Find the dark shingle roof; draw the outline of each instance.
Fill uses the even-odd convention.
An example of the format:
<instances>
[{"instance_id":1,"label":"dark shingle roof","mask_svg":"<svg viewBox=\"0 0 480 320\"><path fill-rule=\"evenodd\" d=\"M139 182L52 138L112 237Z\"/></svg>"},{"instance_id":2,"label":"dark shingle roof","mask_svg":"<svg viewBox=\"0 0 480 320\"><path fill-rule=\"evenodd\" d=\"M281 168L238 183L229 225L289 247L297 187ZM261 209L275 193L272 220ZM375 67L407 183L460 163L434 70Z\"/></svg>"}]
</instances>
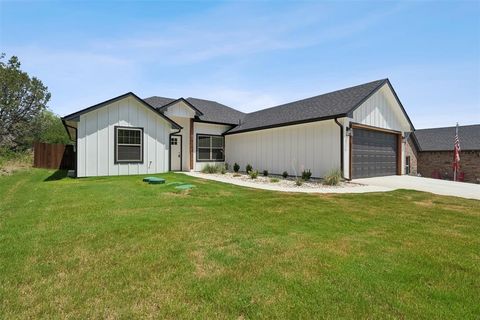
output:
<instances>
[{"instance_id":1,"label":"dark shingle roof","mask_svg":"<svg viewBox=\"0 0 480 320\"><path fill-rule=\"evenodd\" d=\"M422 129L414 131L414 135L421 151L444 151L453 150L455 131L455 127L443 127L441 128ZM480 124L476 125L459 126L458 132L461 150L480 150Z\"/></svg>"},{"instance_id":2,"label":"dark shingle roof","mask_svg":"<svg viewBox=\"0 0 480 320\"><path fill-rule=\"evenodd\" d=\"M176 100L176 99L169 98L156 96L153 96L148 98L142 99L151 105L158 109L158 108L163 106Z\"/></svg>"},{"instance_id":3,"label":"dark shingle roof","mask_svg":"<svg viewBox=\"0 0 480 320\"><path fill-rule=\"evenodd\" d=\"M245 114L239 111L214 101L207 100L189 97L185 100L202 113L198 117L199 120L210 122L230 124L234 125L238 125L239 121L245 117ZM163 107L175 101L181 99L174 99L162 97L155 96L144 99L147 103L152 105L159 110L163 112Z\"/></svg>"},{"instance_id":4,"label":"dark shingle roof","mask_svg":"<svg viewBox=\"0 0 480 320\"><path fill-rule=\"evenodd\" d=\"M314 119L319 119L338 116L343 116L350 112L369 97L373 93L384 84L388 82L387 78L368 83L336 91L305 99L262 110L247 114L245 118L242 120L242 124L230 130L228 133L235 133L257 129L310 121Z\"/></svg>"},{"instance_id":5,"label":"dark shingle roof","mask_svg":"<svg viewBox=\"0 0 480 320\"><path fill-rule=\"evenodd\" d=\"M214 122L229 124L238 125L240 120L244 118L245 114L239 111L214 101L207 100L189 97L190 98L185 99L203 113L203 115L199 116L199 119L203 121Z\"/></svg>"},{"instance_id":6,"label":"dark shingle roof","mask_svg":"<svg viewBox=\"0 0 480 320\"><path fill-rule=\"evenodd\" d=\"M306 122L309 122L346 116L350 113L386 83L391 86L388 79L379 80L320 95L305 99L281 105L246 114L214 101L188 97L186 101L199 111L198 119L203 121L236 125L227 134L235 133ZM163 107L176 100L174 99L159 97L152 97L144 99L149 103L161 111Z\"/></svg>"},{"instance_id":7,"label":"dark shingle roof","mask_svg":"<svg viewBox=\"0 0 480 320\"><path fill-rule=\"evenodd\" d=\"M132 97L148 108L160 115L163 118L172 124L173 127L176 128L181 129L182 127L172 120L166 116L159 110L153 105L149 103L146 99L142 99L136 95L132 92L128 92L124 94L102 102L92 106L62 117L62 121L66 121L70 120L79 121L77 119L83 114L103 107L109 104L120 100L130 96Z\"/></svg>"}]
</instances>

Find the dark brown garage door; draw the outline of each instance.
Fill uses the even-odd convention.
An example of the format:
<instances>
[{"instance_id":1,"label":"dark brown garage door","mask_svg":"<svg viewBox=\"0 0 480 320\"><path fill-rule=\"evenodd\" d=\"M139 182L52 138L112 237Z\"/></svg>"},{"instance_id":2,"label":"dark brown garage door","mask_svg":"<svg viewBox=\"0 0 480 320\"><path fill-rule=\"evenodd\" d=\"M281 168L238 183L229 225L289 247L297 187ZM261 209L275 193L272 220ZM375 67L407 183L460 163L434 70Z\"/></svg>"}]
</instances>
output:
<instances>
[{"instance_id":1,"label":"dark brown garage door","mask_svg":"<svg viewBox=\"0 0 480 320\"><path fill-rule=\"evenodd\" d=\"M381 176L394 175L397 173L397 135L395 134L366 129L354 128L353 132L352 149L352 174L353 178L361 178Z\"/></svg>"}]
</instances>

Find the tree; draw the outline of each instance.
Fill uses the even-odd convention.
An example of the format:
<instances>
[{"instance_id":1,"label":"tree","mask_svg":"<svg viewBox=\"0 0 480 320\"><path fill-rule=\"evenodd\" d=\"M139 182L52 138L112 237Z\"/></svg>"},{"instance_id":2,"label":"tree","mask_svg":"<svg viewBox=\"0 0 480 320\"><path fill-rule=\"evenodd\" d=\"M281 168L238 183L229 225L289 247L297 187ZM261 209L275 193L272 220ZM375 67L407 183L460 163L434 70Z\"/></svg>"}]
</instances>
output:
<instances>
[{"instance_id":1,"label":"tree","mask_svg":"<svg viewBox=\"0 0 480 320\"><path fill-rule=\"evenodd\" d=\"M27 144L31 145L35 141L47 143L56 143L67 144L71 142L69 138L65 128L62 123L61 119L55 114L49 110L44 110L35 118L32 124L32 130L31 141L26 141Z\"/></svg>"},{"instance_id":2,"label":"tree","mask_svg":"<svg viewBox=\"0 0 480 320\"><path fill-rule=\"evenodd\" d=\"M33 122L43 111L47 109L47 104L51 96L47 88L40 80L35 77L30 77L27 73L20 70L20 61L16 56L12 56L7 62L4 62L5 54L0 54L0 147L15 150L25 149L32 146L23 144L32 133L32 127Z\"/></svg>"}]
</instances>

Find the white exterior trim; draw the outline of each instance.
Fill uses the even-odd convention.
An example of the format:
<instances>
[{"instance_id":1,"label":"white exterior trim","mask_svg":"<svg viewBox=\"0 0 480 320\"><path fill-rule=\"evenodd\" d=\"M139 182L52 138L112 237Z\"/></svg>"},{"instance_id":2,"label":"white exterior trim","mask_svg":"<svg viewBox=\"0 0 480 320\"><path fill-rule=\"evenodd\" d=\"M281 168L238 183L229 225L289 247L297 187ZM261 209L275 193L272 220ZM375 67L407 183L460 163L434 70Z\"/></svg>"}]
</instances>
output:
<instances>
[{"instance_id":1,"label":"white exterior trim","mask_svg":"<svg viewBox=\"0 0 480 320\"><path fill-rule=\"evenodd\" d=\"M125 175L168 172L169 154L169 136L172 126L169 122L134 98L130 96L81 115L77 127L78 134L77 145L77 177ZM114 126L139 127L144 128L143 145L143 163L114 163Z\"/></svg>"}]
</instances>

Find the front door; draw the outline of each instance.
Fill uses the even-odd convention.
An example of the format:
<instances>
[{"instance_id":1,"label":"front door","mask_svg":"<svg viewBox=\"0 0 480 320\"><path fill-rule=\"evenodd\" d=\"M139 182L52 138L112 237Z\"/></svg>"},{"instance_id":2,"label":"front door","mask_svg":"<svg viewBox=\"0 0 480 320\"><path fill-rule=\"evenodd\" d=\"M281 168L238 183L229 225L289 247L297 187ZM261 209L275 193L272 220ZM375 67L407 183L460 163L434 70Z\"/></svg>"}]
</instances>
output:
<instances>
[{"instance_id":1,"label":"front door","mask_svg":"<svg viewBox=\"0 0 480 320\"><path fill-rule=\"evenodd\" d=\"M170 151L171 165L171 171L181 171L182 169L182 136L180 135L173 135L171 136L170 145Z\"/></svg>"}]
</instances>

